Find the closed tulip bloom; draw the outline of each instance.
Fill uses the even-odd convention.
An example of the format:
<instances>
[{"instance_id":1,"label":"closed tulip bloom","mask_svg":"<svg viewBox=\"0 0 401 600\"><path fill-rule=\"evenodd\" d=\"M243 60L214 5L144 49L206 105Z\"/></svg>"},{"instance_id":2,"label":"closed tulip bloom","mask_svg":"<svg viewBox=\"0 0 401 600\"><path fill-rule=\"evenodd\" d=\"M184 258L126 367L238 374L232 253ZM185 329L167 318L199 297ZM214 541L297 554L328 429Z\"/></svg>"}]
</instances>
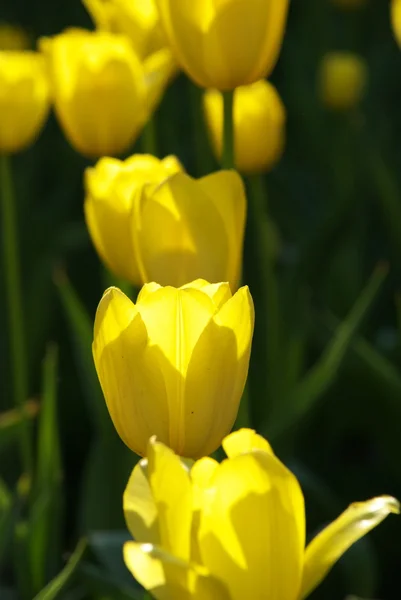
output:
<instances>
[{"instance_id":1,"label":"closed tulip bloom","mask_svg":"<svg viewBox=\"0 0 401 600\"><path fill-rule=\"evenodd\" d=\"M166 46L166 40L162 28L159 15L156 4L156 0L83 0L87 9L99 30L125 34L130 38L138 55L142 59L165 46Z\"/></svg>"},{"instance_id":2,"label":"closed tulip bloom","mask_svg":"<svg viewBox=\"0 0 401 600\"><path fill-rule=\"evenodd\" d=\"M12 153L20 151L32 144L39 133L46 119L49 109L49 85L42 55L35 52L25 51L0 51L0 153Z\"/></svg>"},{"instance_id":3,"label":"closed tulip bloom","mask_svg":"<svg viewBox=\"0 0 401 600\"><path fill-rule=\"evenodd\" d=\"M228 0L213 3L209 0L157 0L161 17L165 30L178 62L184 71L200 86L222 90L230 90L242 85L250 84L269 75L273 69L278 57L283 38L289 2L285 0Z\"/></svg>"},{"instance_id":4,"label":"closed tulip bloom","mask_svg":"<svg viewBox=\"0 0 401 600\"><path fill-rule=\"evenodd\" d=\"M326 107L335 111L345 111L357 107L363 98L367 86L368 74L367 65L363 58L358 55L348 52L335 52L325 55L320 66L319 79L319 88L321 100Z\"/></svg>"},{"instance_id":5,"label":"closed tulip bloom","mask_svg":"<svg viewBox=\"0 0 401 600\"><path fill-rule=\"evenodd\" d=\"M156 55L152 55L142 64L126 36L103 32L93 32L75 29L67 31L52 38L46 38L41 41L41 46L47 58L53 86L54 102L57 115L67 137L76 150L87 156L118 155L132 145L157 104L175 68L171 55L162 51Z\"/></svg>"},{"instance_id":6,"label":"closed tulip bloom","mask_svg":"<svg viewBox=\"0 0 401 600\"><path fill-rule=\"evenodd\" d=\"M391 19L393 31L397 42L401 48L401 0L392 0L391 7Z\"/></svg>"},{"instance_id":7,"label":"closed tulip bloom","mask_svg":"<svg viewBox=\"0 0 401 600\"><path fill-rule=\"evenodd\" d=\"M262 173L271 169L281 157L284 149L286 112L282 101L275 87L265 79L253 84L237 88L235 92L234 111L234 133L235 165L238 170L245 174ZM204 110L213 149L216 156L220 161L222 155L223 137L223 95L217 90L207 90L204 95Z\"/></svg>"},{"instance_id":8,"label":"closed tulip bloom","mask_svg":"<svg viewBox=\"0 0 401 600\"><path fill-rule=\"evenodd\" d=\"M110 415L118 433L127 446L140 455L146 455L148 438L154 434L182 456L196 458L213 452L233 426L247 376L254 322L253 302L247 287L240 288L233 297L228 283L210 284L203 280L197 280L181 288L163 287L153 282L143 287L135 304L116 288L106 290L97 310L94 328L93 356L97 372Z\"/></svg>"},{"instance_id":9,"label":"closed tulip bloom","mask_svg":"<svg viewBox=\"0 0 401 600\"><path fill-rule=\"evenodd\" d=\"M146 184L158 184L164 179L173 174L182 170L182 166L176 158L171 156L161 160L149 155L135 155L124 161L112 158L101 158L94 168L87 169L85 173L85 181L86 195L84 207L86 221L90 235L98 253L107 266L118 276L124 278L134 284L140 286L142 282L139 272L133 238L133 226L132 222L134 202L139 198L138 190Z\"/></svg>"},{"instance_id":10,"label":"closed tulip bloom","mask_svg":"<svg viewBox=\"0 0 401 600\"><path fill-rule=\"evenodd\" d=\"M210 458L203 458L190 467L164 445L152 437L149 443L147 459L142 459L133 471L124 494L123 504L127 525L136 541L124 544L124 560L131 573L156 599L242 600L246 599L301 600L309 596L347 549L392 513L399 513L399 502L391 496L383 496L352 504L335 520L322 530L305 546L305 512L303 495L296 477L277 459L267 441L246 428L235 432L224 439L223 446L228 458L220 464Z\"/></svg>"}]
</instances>

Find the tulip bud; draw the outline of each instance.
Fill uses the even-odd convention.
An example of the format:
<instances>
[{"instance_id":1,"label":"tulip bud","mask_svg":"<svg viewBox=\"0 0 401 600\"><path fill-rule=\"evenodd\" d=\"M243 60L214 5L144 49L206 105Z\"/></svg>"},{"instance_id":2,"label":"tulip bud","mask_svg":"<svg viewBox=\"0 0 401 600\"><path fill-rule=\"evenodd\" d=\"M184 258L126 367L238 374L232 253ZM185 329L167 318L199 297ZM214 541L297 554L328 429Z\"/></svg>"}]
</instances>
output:
<instances>
[{"instance_id":1,"label":"tulip bud","mask_svg":"<svg viewBox=\"0 0 401 600\"><path fill-rule=\"evenodd\" d=\"M361 102L366 88L368 76L367 66L363 58L355 54L347 52L334 52L325 55L320 66L319 81L320 95L323 103L327 108L340 111L354 108Z\"/></svg>"},{"instance_id":2,"label":"tulip bud","mask_svg":"<svg viewBox=\"0 0 401 600\"><path fill-rule=\"evenodd\" d=\"M23 51L19 52L7 51L0 51L0 153L13 153L21 150L33 143L43 125L49 110L49 85L42 56L35 52Z\"/></svg>"},{"instance_id":3,"label":"tulip bud","mask_svg":"<svg viewBox=\"0 0 401 600\"><path fill-rule=\"evenodd\" d=\"M141 63L128 39L124 36L103 32L92 32L81 30L69 30L52 38L46 38L41 41L41 47L48 58L49 68L53 84L54 102L57 115L69 141L82 154L89 156L116 155L126 150L134 141L159 100L175 68L170 54L163 51Z\"/></svg>"},{"instance_id":4,"label":"tulip bud","mask_svg":"<svg viewBox=\"0 0 401 600\"><path fill-rule=\"evenodd\" d=\"M392 0L391 7L391 19L393 31L397 42L401 48L401 0Z\"/></svg>"},{"instance_id":5,"label":"tulip bud","mask_svg":"<svg viewBox=\"0 0 401 600\"><path fill-rule=\"evenodd\" d=\"M285 125L286 115L283 103L275 87L265 79L248 86L242 86L236 89L234 101L234 134L235 164L237 169L244 174L262 173L271 169L281 157L285 142ZM223 96L218 90L207 90L204 95L204 109L212 146L217 159L221 161L223 141Z\"/></svg>"},{"instance_id":6,"label":"tulip bud","mask_svg":"<svg viewBox=\"0 0 401 600\"><path fill-rule=\"evenodd\" d=\"M145 455L149 437L154 435L180 455L194 458L209 454L217 448L234 423L247 376L253 331L254 317L253 302L247 287L242 288L232 297L229 285L225 283L212 285L203 280L197 280L180 288L162 287L155 283L145 284L134 305L118 288L111 288L105 292L97 310L94 328L93 356L97 372L111 417L118 433L127 446L140 455Z\"/></svg>"},{"instance_id":7,"label":"tulip bud","mask_svg":"<svg viewBox=\"0 0 401 600\"><path fill-rule=\"evenodd\" d=\"M368 0L331 0L332 4L341 9L346 10L352 10L362 8L367 5Z\"/></svg>"},{"instance_id":8,"label":"tulip bud","mask_svg":"<svg viewBox=\"0 0 401 600\"><path fill-rule=\"evenodd\" d=\"M158 184L167 177L183 169L177 158L171 156L161 160L149 155L134 155L125 161L109 158L101 158L95 167L87 169L85 175L86 198L84 206L86 222L93 242L100 256L110 269L120 277L124 278L136 285L141 286L141 281L133 239L133 228L134 224L133 209L135 199L139 199L138 190L147 183Z\"/></svg>"},{"instance_id":9,"label":"tulip bud","mask_svg":"<svg viewBox=\"0 0 401 600\"><path fill-rule=\"evenodd\" d=\"M125 34L130 38L138 55L142 59L165 46L166 42L161 25L160 19L155 0L83 0L83 2L99 30Z\"/></svg>"},{"instance_id":10,"label":"tulip bud","mask_svg":"<svg viewBox=\"0 0 401 600\"><path fill-rule=\"evenodd\" d=\"M157 0L161 18L168 38L177 60L184 71L200 86L224 91L252 83L270 75L277 61L283 38L289 2L285 0L226 0L222 2L212 2L208 0L179 1L175 0Z\"/></svg>"}]
</instances>

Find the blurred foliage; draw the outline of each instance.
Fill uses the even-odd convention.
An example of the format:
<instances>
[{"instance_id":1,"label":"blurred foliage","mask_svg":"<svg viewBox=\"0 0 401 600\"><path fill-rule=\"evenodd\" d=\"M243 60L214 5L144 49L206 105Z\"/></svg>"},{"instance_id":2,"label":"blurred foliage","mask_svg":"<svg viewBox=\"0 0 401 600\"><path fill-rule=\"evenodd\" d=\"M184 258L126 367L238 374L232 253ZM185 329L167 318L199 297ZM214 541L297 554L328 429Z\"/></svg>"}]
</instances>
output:
<instances>
[{"instance_id":1,"label":"blurred foliage","mask_svg":"<svg viewBox=\"0 0 401 600\"><path fill-rule=\"evenodd\" d=\"M370 0L364 10L342 13L325 0L293 0L282 54L273 78L288 111L287 147L281 163L267 177L247 181L250 201L243 279L250 287L255 301L256 326L248 389L251 426L271 437L279 456L297 473L305 493L310 535L352 502L385 493L401 498L400 438L401 408L400 332L401 218L401 54L391 34L388 0ZM35 480L27 481L21 473L15 438L21 416L11 408L7 336L0 336L0 597L5 600L66 598L144 598L121 562L121 544L126 537L120 499L135 457L126 450L111 426L91 359L91 332L95 309L110 275L105 273L90 243L83 219L82 172L89 163L70 148L52 115L36 145L13 159L19 219L31 397L26 410L36 425ZM365 598L395 599L400 596L399 555L400 520L386 523L350 550L312 597L330 600L350 594ZM175 152L191 174L199 176L217 167L207 145L201 111L201 92L182 75L168 91L153 123L160 156ZM369 68L369 89L360 110L339 115L327 112L319 102L315 78L323 54L332 50L352 50L364 56ZM57 33L66 26L91 26L81 1L4 0L0 8L0 20L23 26L33 43L38 37ZM4 280L0 277L0 331L6 332L7 318L4 303ZM141 151L141 139L132 151ZM84 535L89 541L76 543Z\"/></svg>"}]
</instances>

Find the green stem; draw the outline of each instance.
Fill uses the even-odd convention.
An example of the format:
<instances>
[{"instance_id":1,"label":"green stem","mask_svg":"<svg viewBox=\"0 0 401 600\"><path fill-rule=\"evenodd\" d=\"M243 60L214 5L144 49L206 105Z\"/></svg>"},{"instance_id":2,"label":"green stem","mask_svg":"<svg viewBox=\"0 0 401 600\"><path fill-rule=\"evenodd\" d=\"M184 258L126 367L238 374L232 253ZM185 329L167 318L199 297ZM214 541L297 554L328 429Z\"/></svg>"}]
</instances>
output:
<instances>
[{"instance_id":1,"label":"green stem","mask_svg":"<svg viewBox=\"0 0 401 600\"><path fill-rule=\"evenodd\" d=\"M19 247L17 229L16 204L14 195L11 166L9 157L5 155L0 155L0 176L2 220L3 255L6 295L10 342L11 368L13 383L13 390L15 406L23 412L25 404L28 398L28 379L26 359L26 348L24 336L23 312L21 288L19 256L18 251ZM20 428L20 448L22 464L27 474L32 474L32 461L30 433L30 425L28 419L24 419Z\"/></svg>"},{"instance_id":2,"label":"green stem","mask_svg":"<svg viewBox=\"0 0 401 600\"><path fill-rule=\"evenodd\" d=\"M233 118L234 98L235 90L223 92L223 109L224 113L223 120L223 146L222 165L224 169L231 169L235 168L234 149L234 123Z\"/></svg>"}]
</instances>

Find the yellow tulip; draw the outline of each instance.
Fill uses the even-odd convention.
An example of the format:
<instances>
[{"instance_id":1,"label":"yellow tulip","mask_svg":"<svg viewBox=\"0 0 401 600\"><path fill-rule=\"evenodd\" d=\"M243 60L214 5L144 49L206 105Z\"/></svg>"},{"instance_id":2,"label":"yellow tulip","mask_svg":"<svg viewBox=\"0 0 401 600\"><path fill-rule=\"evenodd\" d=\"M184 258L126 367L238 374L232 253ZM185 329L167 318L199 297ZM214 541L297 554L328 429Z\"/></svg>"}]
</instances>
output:
<instances>
[{"instance_id":1,"label":"yellow tulip","mask_svg":"<svg viewBox=\"0 0 401 600\"><path fill-rule=\"evenodd\" d=\"M21 27L17 26L4 22L0 22L0 50L5 50L18 51L25 50L29 49L30 45L29 37L26 31Z\"/></svg>"},{"instance_id":2,"label":"yellow tulip","mask_svg":"<svg viewBox=\"0 0 401 600\"><path fill-rule=\"evenodd\" d=\"M393 30L396 39L399 46L401 47L401 0L392 0L391 7L391 18Z\"/></svg>"},{"instance_id":3,"label":"yellow tulip","mask_svg":"<svg viewBox=\"0 0 401 600\"><path fill-rule=\"evenodd\" d=\"M283 38L289 2L285 0L228 0L213 3L209 0L157 0L163 25L178 62L184 71L200 86L226 91L242 85L250 84L269 75L273 69L278 57Z\"/></svg>"},{"instance_id":4,"label":"yellow tulip","mask_svg":"<svg viewBox=\"0 0 401 600\"><path fill-rule=\"evenodd\" d=\"M176 158L171 156L161 160L149 155L135 155L124 161L112 158L101 158L95 167L87 169L85 175L86 198L84 206L86 221L92 240L101 258L114 273L138 286L142 284L137 261L133 238L133 209L135 200L139 200L138 190L148 183L158 184L167 177L182 170L182 166Z\"/></svg>"},{"instance_id":5,"label":"yellow tulip","mask_svg":"<svg viewBox=\"0 0 401 600\"><path fill-rule=\"evenodd\" d=\"M122 153L133 143L160 100L166 86L175 70L175 64L169 51L162 50L141 62L126 36L103 32L93 32L75 29L71 29L52 38L41 39L41 47L47 58L52 81L55 107L58 118L70 143L81 153L88 156L114 155Z\"/></svg>"},{"instance_id":6,"label":"yellow tulip","mask_svg":"<svg viewBox=\"0 0 401 600\"><path fill-rule=\"evenodd\" d=\"M271 169L281 157L285 142L285 128L286 112L282 101L275 87L265 79L248 86L241 86L235 90L234 109L234 134L235 164L237 169L244 174L262 173ZM217 158L221 161L223 142L223 95L217 90L207 90L204 95L204 111L214 152Z\"/></svg>"},{"instance_id":7,"label":"yellow tulip","mask_svg":"<svg viewBox=\"0 0 401 600\"><path fill-rule=\"evenodd\" d=\"M124 162L108 159L101 160L94 169L87 170L86 182L87 198L85 204L86 219L92 239L100 255L112 271L135 284L156 281L163 285L172 285L177 287L200 277L212 282L229 281L233 290L237 289L241 274L242 254L246 207L244 187L240 177L235 171L221 171L196 180L186 175L177 159L170 157L161 162L152 157L137 155Z\"/></svg>"},{"instance_id":8,"label":"yellow tulip","mask_svg":"<svg viewBox=\"0 0 401 600\"><path fill-rule=\"evenodd\" d=\"M7 153L18 152L33 143L44 123L49 111L49 86L43 57L36 52L24 51L0 51L0 152Z\"/></svg>"},{"instance_id":9,"label":"yellow tulip","mask_svg":"<svg viewBox=\"0 0 401 600\"><path fill-rule=\"evenodd\" d=\"M368 0L331 0L333 5L344 10L351 10L361 8L367 5Z\"/></svg>"},{"instance_id":10,"label":"yellow tulip","mask_svg":"<svg viewBox=\"0 0 401 600\"><path fill-rule=\"evenodd\" d=\"M325 55L320 66L319 79L319 88L321 100L326 107L332 110L339 111L349 110L356 107L361 101L364 95L367 84L368 76L367 66L363 58L350 52L333 52Z\"/></svg>"},{"instance_id":11,"label":"yellow tulip","mask_svg":"<svg viewBox=\"0 0 401 600\"><path fill-rule=\"evenodd\" d=\"M305 514L303 494L296 478L278 459L267 442L251 430L238 430L224 439L223 446L228 457L220 464L210 458L202 458L190 468L168 448L153 438L149 442L147 459L142 459L133 471L124 494L123 504L127 525L136 541L124 544L124 560L131 573L156 599L241 600L245 598L267 598L273 600L303 600L316 588L336 562L349 547L385 519L389 513L399 513L399 502L392 497L384 496L353 504L334 521L325 528L305 547Z\"/></svg>"},{"instance_id":12,"label":"yellow tulip","mask_svg":"<svg viewBox=\"0 0 401 600\"><path fill-rule=\"evenodd\" d=\"M154 434L182 456L196 458L213 452L234 424L247 375L254 321L253 302L247 287L243 287L232 296L227 283L211 284L203 280L197 280L181 288L163 287L155 283L144 285L135 305L117 288L107 289L100 303L95 317L93 351L94 361L110 415L118 433L127 446L140 455L146 455L148 438Z\"/></svg>"},{"instance_id":13,"label":"yellow tulip","mask_svg":"<svg viewBox=\"0 0 401 600\"><path fill-rule=\"evenodd\" d=\"M94 21L99 30L125 34L130 38L138 55L142 59L165 46L166 42L163 32L158 11L156 5L156 0L83 0L84 4Z\"/></svg>"}]
</instances>

